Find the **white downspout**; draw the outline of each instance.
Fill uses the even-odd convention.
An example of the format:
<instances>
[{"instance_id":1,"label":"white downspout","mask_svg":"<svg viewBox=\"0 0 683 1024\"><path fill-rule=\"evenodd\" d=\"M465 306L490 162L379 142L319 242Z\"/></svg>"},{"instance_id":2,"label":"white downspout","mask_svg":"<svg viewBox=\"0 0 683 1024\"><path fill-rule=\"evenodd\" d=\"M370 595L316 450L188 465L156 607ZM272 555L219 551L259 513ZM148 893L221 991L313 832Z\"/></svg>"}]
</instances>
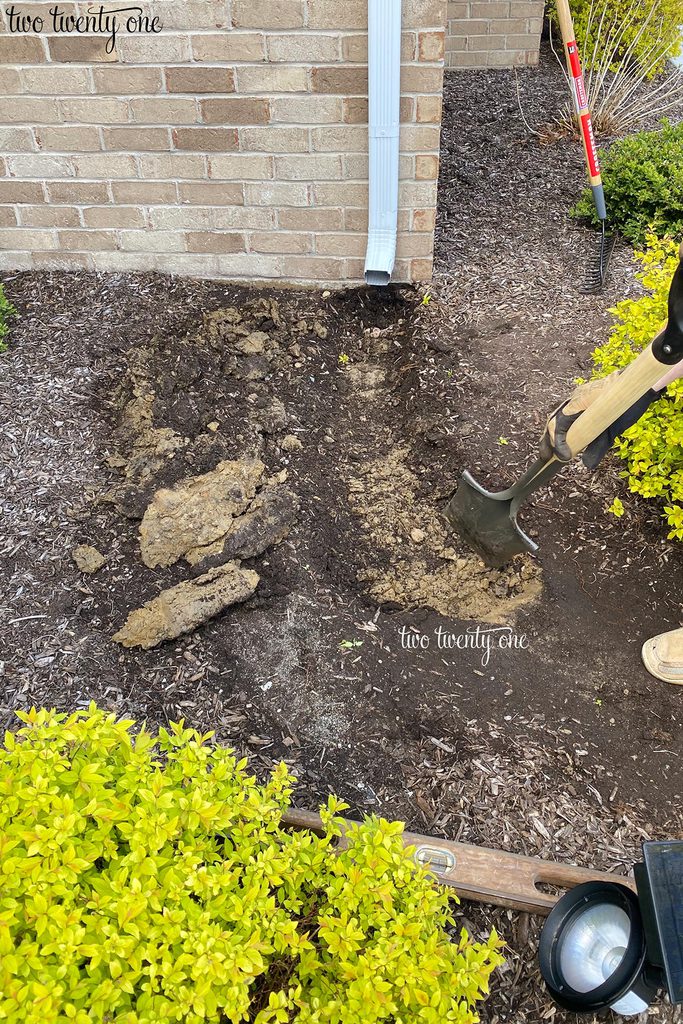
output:
<instances>
[{"instance_id":1,"label":"white downspout","mask_svg":"<svg viewBox=\"0 0 683 1024\"><path fill-rule=\"evenodd\" d=\"M398 212L401 46L401 0L368 0L369 142L369 226L364 278L369 285L385 286L389 283L395 260Z\"/></svg>"}]
</instances>

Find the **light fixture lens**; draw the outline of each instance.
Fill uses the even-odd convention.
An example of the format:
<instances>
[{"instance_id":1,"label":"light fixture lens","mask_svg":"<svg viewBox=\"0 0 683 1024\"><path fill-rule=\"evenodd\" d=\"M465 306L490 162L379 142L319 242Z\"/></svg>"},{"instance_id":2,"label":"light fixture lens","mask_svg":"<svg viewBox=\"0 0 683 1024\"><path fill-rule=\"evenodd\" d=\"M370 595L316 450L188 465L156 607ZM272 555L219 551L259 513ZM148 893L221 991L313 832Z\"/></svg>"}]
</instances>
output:
<instances>
[{"instance_id":1,"label":"light fixture lens","mask_svg":"<svg viewBox=\"0 0 683 1024\"><path fill-rule=\"evenodd\" d=\"M642 974L645 958L645 946L641 919L637 899L632 891L618 884L584 883L564 895L551 912L541 935L539 955L542 974L554 999L562 1006L575 1012L594 1012L609 1007L624 1016L640 1014L648 1008L649 987L643 983Z\"/></svg>"}]
</instances>

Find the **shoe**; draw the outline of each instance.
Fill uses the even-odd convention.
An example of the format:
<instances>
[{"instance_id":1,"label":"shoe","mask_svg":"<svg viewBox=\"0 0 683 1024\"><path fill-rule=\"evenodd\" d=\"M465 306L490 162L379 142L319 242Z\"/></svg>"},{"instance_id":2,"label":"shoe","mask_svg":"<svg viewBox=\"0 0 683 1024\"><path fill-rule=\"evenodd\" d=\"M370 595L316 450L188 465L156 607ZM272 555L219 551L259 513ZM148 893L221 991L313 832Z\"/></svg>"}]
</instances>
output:
<instances>
[{"instance_id":1,"label":"shoe","mask_svg":"<svg viewBox=\"0 0 683 1024\"><path fill-rule=\"evenodd\" d=\"M650 674L663 681L673 684L683 685L683 627L659 635L649 640L643 645L642 652L643 663Z\"/></svg>"}]
</instances>

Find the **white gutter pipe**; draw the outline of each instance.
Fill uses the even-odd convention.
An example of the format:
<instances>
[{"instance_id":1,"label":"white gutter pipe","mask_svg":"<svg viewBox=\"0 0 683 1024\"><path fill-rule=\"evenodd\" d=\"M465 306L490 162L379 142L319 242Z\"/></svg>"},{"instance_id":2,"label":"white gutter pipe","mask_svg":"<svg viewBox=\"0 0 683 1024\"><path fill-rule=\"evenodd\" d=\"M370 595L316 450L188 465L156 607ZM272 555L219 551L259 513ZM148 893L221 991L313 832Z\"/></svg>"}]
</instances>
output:
<instances>
[{"instance_id":1,"label":"white gutter pipe","mask_svg":"<svg viewBox=\"0 0 683 1024\"><path fill-rule=\"evenodd\" d=\"M395 260L398 212L401 44L401 0L368 0L369 142L369 226L364 278L369 285L385 286L389 283Z\"/></svg>"}]
</instances>

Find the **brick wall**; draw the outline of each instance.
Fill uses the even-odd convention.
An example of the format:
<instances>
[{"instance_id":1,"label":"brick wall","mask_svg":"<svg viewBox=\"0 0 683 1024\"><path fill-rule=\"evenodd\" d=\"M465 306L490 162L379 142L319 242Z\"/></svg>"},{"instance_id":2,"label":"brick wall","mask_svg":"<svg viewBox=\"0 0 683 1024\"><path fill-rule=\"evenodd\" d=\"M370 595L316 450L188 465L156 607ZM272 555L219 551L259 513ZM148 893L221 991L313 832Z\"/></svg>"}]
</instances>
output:
<instances>
[{"instance_id":1,"label":"brick wall","mask_svg":"<svg viewBox=\"0 0 683 1024\"><path fill-rule=\"evenodd\" d=\"M367 0L163 0L142 5L146 14L160 17L164 31L154 35L118 34L115 52L107 53L102 35L50 35L11 35L4 2L0 42L0 269L83 268L104 271L160 270L207 277L337 283L362 279L367 223ZM403 43L400 217L396 280L418 280L430 277L436 201L446 0L403 0ZM23 13L45 13L55 4L14 2ZM92 4L59 4L66 13L85 13Z\"/></svg>"},{"instance_id":2,"label":"brick wall","mask_svg":"<svg viewBox=\"0 0 683 1024\"><path fill-rule=\"evenodd\" d=\"M496 67L501 68L536 64L538 60L544 9L544 0L447 0L446 66L453 68L477 68Z\"/></svg>"}]
</instances>

